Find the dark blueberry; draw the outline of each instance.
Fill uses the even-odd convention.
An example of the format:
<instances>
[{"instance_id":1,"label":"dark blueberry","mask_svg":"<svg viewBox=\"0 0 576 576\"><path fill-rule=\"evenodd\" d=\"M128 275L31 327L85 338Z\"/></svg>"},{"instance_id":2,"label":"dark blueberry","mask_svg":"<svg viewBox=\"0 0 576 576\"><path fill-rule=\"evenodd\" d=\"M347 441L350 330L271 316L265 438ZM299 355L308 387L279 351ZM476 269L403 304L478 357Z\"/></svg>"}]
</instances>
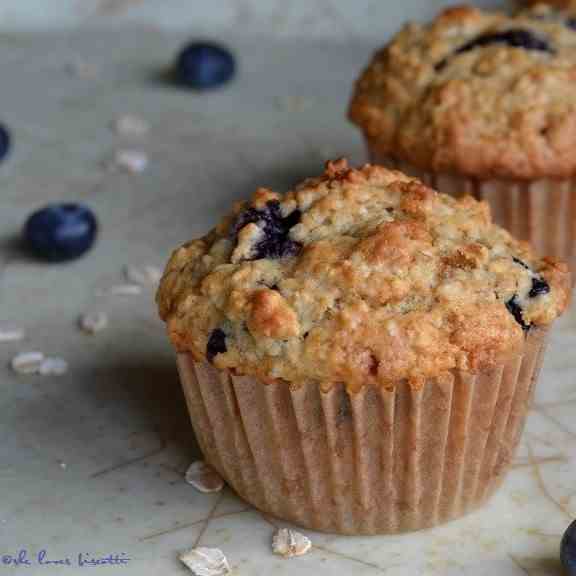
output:
<instances>
[{"instance_id":1,"label":"dark blueberry","mask_svg":"<svg viewBox=\"0 0 576 576\"><path fill-rule=\"evenodd\" d=\"M67 203L65 204L51 204L33 213L28 219L25 224L23 233L25 242L33 253L40 258L51 261L64 261L76 259L88 251L93 245L96 239L98 226L95 214L87 207L79 204Z\"/></svg>"},{"instance_id":2,"label":"dark blueberry","mask_svg":"<svg viewBox=\"0 0 576 576\"><path fill-rule=\"evenodd\" d=\"M532 287L529 293L529 298L535 298L541 295L548 294L550 291L550 287L548 283L544 279L540 278L532 278Z\"/></svg>"},{"instance_id":3,"label":"dark blueberry","mask_svg":"<svg viewBox=\"0 0 576 576\"><path fill-rule=\"evenodd\" d=\"M524 331L528 331L530 328L530 326L524 322L523 316L522 314L522 310L519 304L516 295L506 302L506 307L515 319L517 323L521 326Z\"/></svg>"},{"instance_id":4,"label":"dark blueberry","mask_svg":"<svg viewBox=\"0 0 576 576\"><path fill-rule=\"evenodd\" d=\"M250 223L256 224L263 232L263 238L256 245L251 259L256 260L266 258L277 259L297 255L301 248L300 244L289 238L289 232L299 221L301 216L300 211L296 210L286 217L282 216L279 202L274 200L268 202L264 209L249 208L240 213L235 224L232 229L232 234L235 238L240 230Z\"/></svg>"},{"instance_id":5,"label":"dark blueberry","mask_svg":"<svg viewBox=\"0 0 576 576\"><path fill-rule=\"evenodd\" d=\"M2 161L8 154L10 150L11 146L11 137L6 127L0 124L0 161Z\"/></svg>"},{"instance_id":6,"label":"dark blueberry","mask_svg":"<svg viewBox=\"0 0 576 576\"><path fill-rule=\"evenodd\" d=\"M541 38L531 31L522 29L513 29L505 31L490 33L479 36L464 44L455 51L454 55L462 54L475 49L495 44L502 44L527 50L546 52L552 54L555 52L547 41ZM436 69L439 71L445 67L450 58L446 58L436 65Z\"/></svg>"},{"instance_id":7,"label":"dark blueberry","mask_svg":"<svg viewBox=\"0 0 576 576\"><path fill-rule=\"evenodd\" d=\"M214 43L204 42L194 42L185 46L179 54L176 63L176 75L180 84L199 90L213 89L231 81L237 68L233 54L225 47Z\"/></svg>"},{"instance_id":8,"label":"dark blueberry","mask_svg":"<svg viewBox=\"0 0 576 576\"><path fill-rule=\"evenodd\" d=\"M573 30L576 30L576 17L573 17L566 20L566 26Z\"/></svg>"},{"instance_id":9,"label":"dark blueberry","mask_svg":"<svg viewBox=\"0 0 576 576\"><path fill-rule=\"evenodd\" d=\"M212 362L215 356L219 354L227 352L226 340L226 336L224 332L220 329L216 329L212 331L207 344L206 355L209 362Z\"/></svg>"},{"instance_id":10,"label":"dark blueberry","mask_svg":"<svg viewBox=\"0 0 576 576\"><path fill-rule=\"evenodd\" d=\"M300 210L295 210L283 220L285 227L289 228L290 229L295 226L299 223L301 218L301 214Z\"/></svg>"},{"instance_id":11,"label":"dark blueberry","mask_svg":"<svg viewBox=\"0 0 576 576\"><path fill-rule=\"evenodd\" d=\"M528 295L530 299L531 298L535 298L541 295L546 294L550 292L550 287L546 281L540 277L532 277L532 286L530 291ZM531 268L525 263L514 256L513 260L525 269L531 271Z\"/></svg>"},{"instance_id":12,"label":"dark blueberry","mask_svg":"<svg viewBox=\"0 0 576 576\"><path fill-rule=\"evenodd\" d=\"M565 532L560 545L560 558L563 566L568 576L576 576L576 521L574 521Z\"/></svg>"}]
</instances>

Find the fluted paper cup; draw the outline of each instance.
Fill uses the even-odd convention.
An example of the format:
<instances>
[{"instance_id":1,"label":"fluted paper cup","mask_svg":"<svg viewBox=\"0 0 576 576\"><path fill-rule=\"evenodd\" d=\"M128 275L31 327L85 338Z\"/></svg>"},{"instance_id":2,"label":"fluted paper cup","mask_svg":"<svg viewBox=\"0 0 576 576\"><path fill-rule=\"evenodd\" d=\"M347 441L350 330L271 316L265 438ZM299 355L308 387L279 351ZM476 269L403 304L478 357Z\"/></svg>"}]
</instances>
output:
<instances>
[{"instance_id":1,"label":"fluted paper cup","mask_svg":"<svg viewBox=\"0 0 576 576\"><path fill-rule=\"evenodd\" d=\"M402 380L391 390L367 385L360 392L350 393L342 383L324 393L316 381L295 388L286 383L266 384L254 378L219 370L207 363L196 363L190 354L179 354L178 364L192 423L205 458L241 497L265 513L311 529L342 534L394 533L425 528L456 518L480 506L497 488L509 467L525 421L545 346L546 330L531 329L520 352L479 375L455 371L441 378L431 379L417 390Z\"/></svg>"},{"instance_id":2,"label":"fluted paper cup","mask_svg":"<svg viewBox=\"0 0 576 576\"><path fill-rule=\"evenodd\" d=\"M456 197L469 195L489 203L494 222L503 227L518 239L528 241L540 256L556 257L568 263L572 274L572 282L576 281L576 179L543 179L531 181L522 181L491 179L485 180L450 174L429 172L382 154L368 146L371 162L395 169L422 180L428 186Z\"/></svg>"}]
</instances>

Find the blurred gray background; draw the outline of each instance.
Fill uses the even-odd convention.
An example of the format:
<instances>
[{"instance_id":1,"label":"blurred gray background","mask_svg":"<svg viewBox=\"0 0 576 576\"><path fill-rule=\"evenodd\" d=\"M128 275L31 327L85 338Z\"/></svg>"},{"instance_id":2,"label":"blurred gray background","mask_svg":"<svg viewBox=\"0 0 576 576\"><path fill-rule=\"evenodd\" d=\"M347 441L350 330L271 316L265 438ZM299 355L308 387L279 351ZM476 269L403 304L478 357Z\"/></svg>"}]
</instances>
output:
<instances>
[{"instance_id":1,"label":"blurred gray background","mask_svg":"<svg viewBox=\"0 0 576 576\"><path fill-rule=\"evenodd\" d=\"M2 0L0 7L0 27L13 29L56 28L83 26L122 26L128 23L151 28L184 29L194 32L211 31L233 31L235 35L316 36L381 36L395 30L400 22L408 18L426 19L443 7L455 3L444 0L329 0L65 0ZM503 2L496 0L482 0L474 4L490 7L502 6Z\"/></svg>"}]
</instances>

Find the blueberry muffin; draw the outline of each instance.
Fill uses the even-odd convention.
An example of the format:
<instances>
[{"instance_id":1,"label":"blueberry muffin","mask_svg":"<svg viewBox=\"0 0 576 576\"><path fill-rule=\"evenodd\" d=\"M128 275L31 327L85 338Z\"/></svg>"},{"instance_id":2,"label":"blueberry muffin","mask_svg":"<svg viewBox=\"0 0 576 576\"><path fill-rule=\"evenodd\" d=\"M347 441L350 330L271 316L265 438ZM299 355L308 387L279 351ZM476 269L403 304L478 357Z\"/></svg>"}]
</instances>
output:
<instances>
[{"instance_id":1,"label":"blueberry muffin","mask_svg":"<svg viewBox=\"0 0 576 576\"><path fill-rule=\"evenodd\" d=\"M349 111L350 119L362 129L373 161L399 168L441 191L453 194L469 194L490 203L495 222L505 227L518 238L529 241L538 253L563 258L573 267L576 263L576 113L576 21L570 14L540 4L511 16L463 6L447 9L429 24L408 24L378 53L357 82Z\"/></svg>"},{"instance_id":2,"label":"blueberry muffin","mask_svg":"<svg viewBox=\"0 0 576 576\"><path fill-rule=\"evenodd\" d=\"M206 458L238 494L265 513L317 530L351 534L386 533L415 530L449 520L481 505L499 484L510 463L521 432L543 354L548 328L567 306L569 279L567 266L552 259L538 259L528 247L491 222L488 206L470 197L458 199L435 192L417 180L382 167L368 165L352 170L344 160L329 163L322 176L308 179L284 196L261 187L249 202L240 203L211 233L176 250L168 263L156 299L177 357L192 424Z\"/></svg>"}]
</instances>

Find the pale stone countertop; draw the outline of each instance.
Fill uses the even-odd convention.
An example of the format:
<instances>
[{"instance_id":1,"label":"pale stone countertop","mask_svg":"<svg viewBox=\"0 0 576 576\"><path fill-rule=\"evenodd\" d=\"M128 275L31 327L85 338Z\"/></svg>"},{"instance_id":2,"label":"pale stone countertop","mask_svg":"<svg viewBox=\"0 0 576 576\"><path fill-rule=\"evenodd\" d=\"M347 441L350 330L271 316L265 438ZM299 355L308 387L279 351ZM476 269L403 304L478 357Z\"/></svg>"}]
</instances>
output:
<instances>
[{"instance_id":1,"label":"pale stone countertop","mask_svg":"<svg viewBox=\"0 0 576 576\"><path fill-rule=\"evenodd\" d=\"M238 51L240 70L238 80L222 91L199 95L177 89L164 82L163 69L184 36L142 29L137 31L0 35L0 76L3 80L0 119L12 128L15 145L9 161L0 166L0 326L10 322L28 331L26 342L0 344L0 555L26 549L32 554L44 548L53 559L87 552L96 555L125 552L132 560L122 568L94 568L94 572L145 575L185 574L176 553L196 543L223 548L238 575L298 574L413 575L558 575L557 552L560 536L575 512L576 426L573 415L576 397L575 317L564 318L555 331L537 397L515 466L505 485L487 508L462 520L428 532L394 537L355 538L310 534L315 550L300 559L284 561L270 554L271 526L226 490L222 495L201 495L181 479L196 450L184 406L172 354L154 310L151 289L138 296L102 295L102 289L121 282L124 264L163 264L172 247L206 230L232 200L249 194L258 184L284 189L304 176L318 172L324 159L347 154L356 162L364 157L360 137L343 117L352 80L371 52L372 44L358 41L228 41ZM86 258L67 266L43 265L26 258L15 241L24 218L34 207L52 200L84 200L97 211L102 228L100 243ZM15 376L6 365L17 351L36 349L68 359L71 371L64 377ZM120 147L143 149L149 154L149 168L142 174L113 173L103 167ZM127 113L139 115L152 125L149 135L139 142L120 137L109 128L115 117ZM110 328L93 338L76 329L78 314L101 309L110 315ZM77 574L80 568L5 568L0 564L0 574ZM71 73L69 64L80 61L86 74Z\"/></svg>"}]
</instances>

